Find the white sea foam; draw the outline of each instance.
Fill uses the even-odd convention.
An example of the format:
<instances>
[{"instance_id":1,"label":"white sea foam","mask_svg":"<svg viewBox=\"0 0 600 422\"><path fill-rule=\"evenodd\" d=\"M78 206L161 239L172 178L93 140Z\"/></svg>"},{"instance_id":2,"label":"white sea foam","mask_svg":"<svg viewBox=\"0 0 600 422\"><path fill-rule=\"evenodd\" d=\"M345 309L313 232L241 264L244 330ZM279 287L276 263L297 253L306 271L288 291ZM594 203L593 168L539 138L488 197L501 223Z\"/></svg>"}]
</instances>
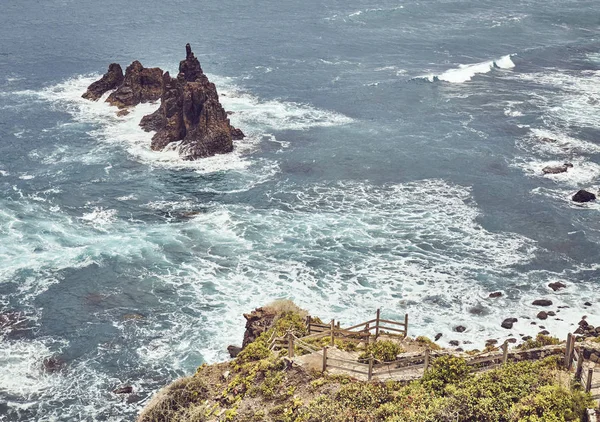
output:
<instances>
[{"instance_id":1,"label":"white sea foam","mask_svg":"<svg viewBox=\"0 0 600 422\"><path fill-rule=\"evenodd\" d=\"M494 69L511 69L515 67L515 65L511 59L511 55L507 55L498 59L474 64L462 65L464 64L459 65L458 68L448 70L440 74L432 74L421 77L431 82L438 81L443 81L453 83L463 83L472 79L475 75L488 73Z\"/></svg>"},{"instance_id":2,"label":"white sea foam","mask_svg":"<svg viewBox=\"0 0 600 422\"><path fill-rule=\"evenodd\" d=\"M104 209L100 207L96 207L92 212L84 213L80 219L91 224L95 228L99 230L106 230L107 226L111 225L116 221L117 215L117 211L113 209Z\"/></svg>"},{"instance_id":3,"label":"white sea foam","mask_svg":"<svg viewBox=\"0 0 600 422\"><path fill-rule=\"evenodd\" d=\"M553 130L548 129L532 128L530 136L525 136L517 141L517 146L524 150L544 156L562 156L567 160L582 154L591 154L600 153L600 145L590 142L572 137L557 129Z\"/></svg>"},{"instance_id":4,"label":"white sea foam","mask_svg":"<svg viewBox=\"0 0 600 422\"><path fill-rule=\"evenodd\" d=\"M594 71L590 70L574 72L569 72L553 70L543 72L516 74L511 77L539 85L541 89L532 96L532 102L546 112L546 123L561 127L568 126L600 128L600 71Z\"/></svg>"},{"instance_id":5,"label":"white sea foam","mask_svg":"<svg viewBox=\"0 0 600 422\"><path fill-rule=\"evenodd\" d=\"M210 79L215 81L221 95L220 100L225 109L235 112L231 117L232 122L241 127L248 127L270 131L281 130L304 130L316 127L323 127L343 125L353 122L351 118L335 112L316 108L311 105L279 100L263 100L249 93L243 91L240 87L236 86L230 78L225 78L214 75L209 75Z\"/></svg>"}]
</instances>

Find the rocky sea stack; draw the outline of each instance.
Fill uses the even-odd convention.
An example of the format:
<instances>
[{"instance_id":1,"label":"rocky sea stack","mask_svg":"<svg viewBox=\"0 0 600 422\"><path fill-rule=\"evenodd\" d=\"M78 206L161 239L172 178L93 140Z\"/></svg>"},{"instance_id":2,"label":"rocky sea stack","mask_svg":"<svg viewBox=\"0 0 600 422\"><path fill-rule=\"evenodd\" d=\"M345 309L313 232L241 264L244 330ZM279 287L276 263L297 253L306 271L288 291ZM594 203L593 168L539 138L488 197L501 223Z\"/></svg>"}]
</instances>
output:
<instances>
[{"instance_id":1,"label":"rocky sea stack","mask_svg":"<svg viewBox=\"0 0 600 422\"><path fill-rule=\"evenodd\" d=\"M114 63L110 65L107 73L99 80L90 85L83 98L97 100L108 91L113 90L106 101L115 106L122 109L146 102L160 101L160 107L153 113L142 118L140 125L144 130L156 132L152 138L151 149L162 150L170 144L178 142L178 150L184 159L192 160L233 151L233 140L244 139L244 133L231 125L226 112L220 103L215 85L211 83L203 72L198 60L192 52L190 44L186 44L186 58L180 62L178 75L175 79L159 68L144 68L139 61L135 61L128 67L123 75L120 65Z\"/></svg>"}]
</instances>

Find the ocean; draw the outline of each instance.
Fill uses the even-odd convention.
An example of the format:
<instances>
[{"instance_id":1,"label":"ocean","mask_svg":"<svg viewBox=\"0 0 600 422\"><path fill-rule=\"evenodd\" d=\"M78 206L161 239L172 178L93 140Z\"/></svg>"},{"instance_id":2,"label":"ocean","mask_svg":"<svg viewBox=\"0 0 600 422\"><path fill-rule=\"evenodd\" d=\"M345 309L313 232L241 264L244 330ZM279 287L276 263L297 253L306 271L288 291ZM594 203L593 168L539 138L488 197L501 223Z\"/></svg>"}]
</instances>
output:
<instances>
[{"instance_id":1,"label":"ocean","mask_svg":"<svg viewBox=\"0 0 600 422\"><path fill-rule=\"evenodd\" d=\"M176 1L3 0L0 21L0 313L20 312L26 320L17 328L0 330L0 421L132 421L154 392L175 378L192 373L199 365L228 359L226 346L242 342L245 312L279 298L290 298L314 315L351 325L373 317L378 307L387 319L402 319L408 312L410 336L442 334L441 346L457 339L463 348L482 348L486 340L534 335L543 328L563 338L585 314L591 324L600 324L600 207L597 203L577 204L569 199L579 188L598 193L600 172L600 5L594 0L420 0L268 1L256 4L236 0ZM141 117L153 111L158 104L140 104L130 115L119 117L106 103L85 101L80 95L115 61L125 67L135 60L176 73L189 41L235 125L248 135L232 153L190 162L180 160L175 151L152 152L149 134L137 127ZM539 322L533 299L551 298L556 316ZM543 175L542 167L573 162L566 174ZM113 394L120 385L133 385L134 395ZM499 326L508 317L519 318L511 331ZM547 284L562 281L567 287L554 293ZM58 371L43 369L49 358L58 363ZM499 299L487 297L494 290L504 293Z\"/></svg>"}]
</instances>

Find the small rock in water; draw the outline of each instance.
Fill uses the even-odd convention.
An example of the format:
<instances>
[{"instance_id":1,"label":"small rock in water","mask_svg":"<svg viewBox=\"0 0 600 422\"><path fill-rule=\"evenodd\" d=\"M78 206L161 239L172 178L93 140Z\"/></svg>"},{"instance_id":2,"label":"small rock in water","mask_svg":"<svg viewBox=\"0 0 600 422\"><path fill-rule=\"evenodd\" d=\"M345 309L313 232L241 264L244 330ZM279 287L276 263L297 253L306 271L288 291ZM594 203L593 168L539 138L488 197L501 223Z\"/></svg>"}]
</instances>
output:
<instances>
[{"instance_id":1,"label":"small rock in water","mask_svg":"<svg viewBox=\"0 0 600 422\"><path fill-rule=\"evenodd\" d=\"M561 282L553 282L548 284L548 288L549 286L553 291L557 291L562 288L566 288L567 287L566 284L565 284Z\"/></svg>"},{"instance_id":2,"label":"small rock in water","mask_svg":"<svg viewBox=\"0 0 600 422\"><path fill-rule=\"evenodd\" d=\"M459 344L459 341L455 340L452 340L448 343L452 346L459 346L460 342Z\"/></svg>"},{"instance_id":3,"label":"small rock in water","mask_svg":"<svg viewBox=\"0 0 600 422\"><path fill-rule=\"evenodd\" d=\"M544 311L540 311L537 315L537 318L543 320L547 319L549 314Z\"/></svg>"},{"instance_id":4,"label":"small rock in water","mask_svg":"<svg viewBox=\"0 0 600 422\"><path fill-rule=\"evenodd\" d=\"M588 302L586 302L585 301L584 306L592 306L592 303Z\"/></svg>"},{"instance_id":5,"label":"small rock in water","mask_svg":"<svg viewBox=\"0 0 600 422\"><path fill-rule=\"evenodd\" d=\"M538 299L536 300L535 300L531 303L535 306L550 306L552 305L552 301L547 299Z\"/></svg>"},{"instance_id":6,"label":"small rock in water","mask_svg":"<svg viewBox=\"0 0 600 422\"><path fill-rule=\"evenodd\" d=\"M434 338L435 341L437 341L442 337L442 333L437 333Z\"/></svg>"},{"instance_id":7,"label":"small rock in water","mask_svg":"<svg viewBox=\"0 0 600 422\"><path fill-rule=\"evenodd\" d=\"M592 193L585 190L580 190L572 197L572 201L582 203L589 202L595 200L596 198L595 194Z\"/></svg>"},{"instance_id":8,"label":"small rock in water","mask_svg":"<svg viewBox=\"0 0 600 422\"><path fill-rule=\"evenodd\" d=\"M554 316L557 314L553 311L548 311L547 314L549 316Z\"/></svg>"},{"instance_id":9,"label":"small rock in water","mask_svg":"<svg viewBox=\"0 0 600 422\"><path fill-rule=\"evenodd\" d=\"M466 327L462 326L456 326L454 329L454 331L461 333L465 331L466 329Z\"/></svg>"},{"instance_id":10,"label":"small rock in water","mask_svg":"<svg viewBox=\"0 0 600 422\"><path fill-rule=\"evenodd\" d=\"M545 174L557 174L567 172L568 168L572 168L574 166L570 163L564 163L563 165L557 166L548 166L543 168L542 171Z\"/></svg>"},{"instance_id":11,"label":"small rock in water","mask_svg":"<svg viewBox=\"0 0 600 422\"><path fill-rule=\"evenodd\" d=\"M516 343L517 341L517 339L515 338L510 338L506 340L509 343Z\"/></svg>"},{"instance_id":12,"label":"small rock in water","mask_svg":"<svg viewBox=\"0 0 600 422\"><path fill-rule=\"evenodd\" d=\"M52 357L45 358L43 361L43 370L49 373L53 373L58 372L63 370L66 364L66 362L61 358L57 356L50 356Z\"/></svg>"},{"instance_id":13,"label":"small rock in water","mask_svg":"<svg viewBox=\"0 0 600 422\"><path fill-rule=\"evenodd\" d=\"M498 343L498 340L496 339L488 339L485 344L486 346L490 346L494 345Z\"/></svg>"},{"instance_id":14,"label":"small rock in water","mask_svg":"<svg viewBox=\"0 0 600 422\"><path fill-rule=\"evenodd\" d=\"M493 292L489 294L489 298L497 298L502 296L502 292L498 291L497 292Z\"/></svg>"},{"instance_id":15,"label":"small rock in water","mask_svg":"<svg viewBox=\"0 0 600 422\"><path fill-rule=\"evenodd\" d=\"M133 387L129 385L125 386L123 386L118 388L112 391L116 394L129 394L133 392Z\"/></svg>"},{"instance_id":16,"label":"small rock in water","mask_svg":"<svg viewBox=\"0 0 600 422\"><path fill-rule=\"evenodd\" d=\"M545 335L549 335L550 333L546 330L544 330L539 333L540 334Z\"/></svg>"},{"instance_id":17,"label":"small rock in water","mask_svg":"<svg viewBox=\"0 0 600 422\"><path fill-rule=\"evenodd\" d=\"M519 320L516 318L507 318L502 322L501 326L506 329L512 329L514 323L515 323Z\"/></svg>"}]
</instances>

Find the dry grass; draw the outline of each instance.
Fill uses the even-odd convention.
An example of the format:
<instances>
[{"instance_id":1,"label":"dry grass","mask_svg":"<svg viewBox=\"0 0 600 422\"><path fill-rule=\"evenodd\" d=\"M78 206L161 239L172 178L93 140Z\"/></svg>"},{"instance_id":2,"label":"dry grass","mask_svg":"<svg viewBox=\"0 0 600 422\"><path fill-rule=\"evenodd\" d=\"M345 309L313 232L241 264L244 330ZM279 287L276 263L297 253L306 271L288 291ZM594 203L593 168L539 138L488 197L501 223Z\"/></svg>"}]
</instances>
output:
<instances>
[{"instance_id":1,"label":"dry grass","mask_svg":"<svg viewBox=\"0 0 600 422\"><path fill-rule=\"evenodd\" d=\"M306 310L299 308L295 303L288 299L278 299L263 307L270 310L271 310L278 315L285 313L289 313L291 312L299 314L301 318L305 318L309 314Z\"/></svg>"}]
</instances>

